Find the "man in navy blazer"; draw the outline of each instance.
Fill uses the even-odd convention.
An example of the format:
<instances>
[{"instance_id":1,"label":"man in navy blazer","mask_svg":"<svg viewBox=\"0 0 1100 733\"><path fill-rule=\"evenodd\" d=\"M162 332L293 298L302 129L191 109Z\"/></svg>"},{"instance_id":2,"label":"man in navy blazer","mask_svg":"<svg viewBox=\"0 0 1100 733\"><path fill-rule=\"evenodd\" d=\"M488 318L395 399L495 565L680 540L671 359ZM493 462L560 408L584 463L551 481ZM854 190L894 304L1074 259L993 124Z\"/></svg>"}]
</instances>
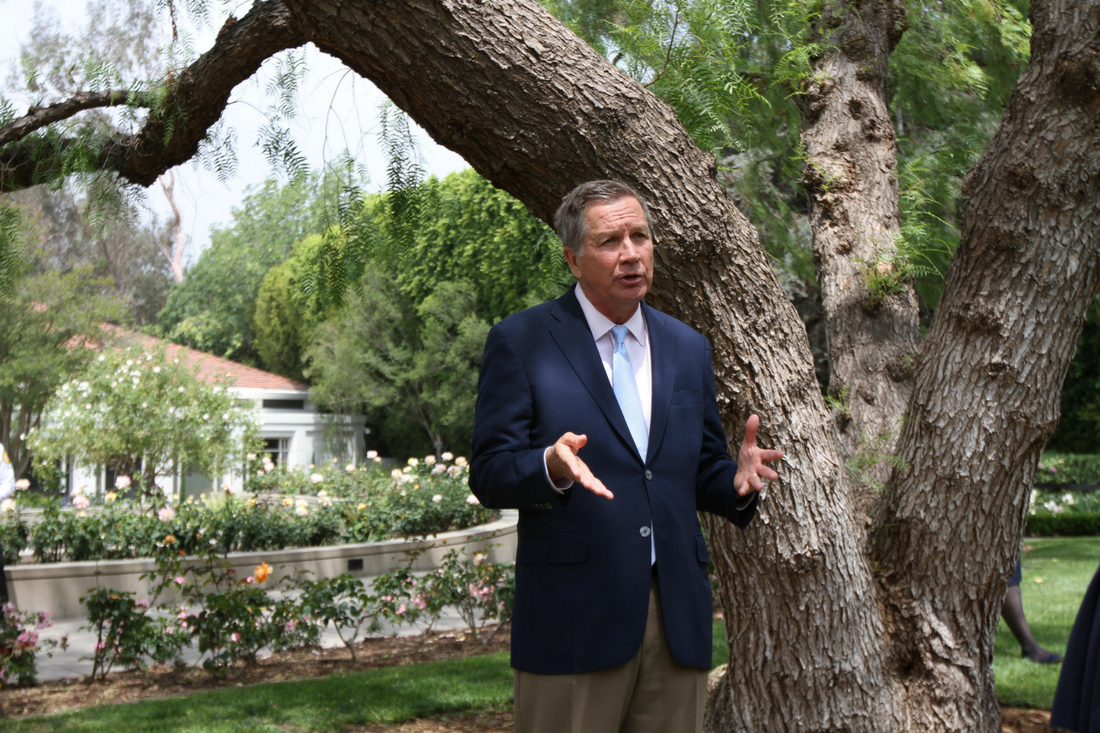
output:
<instances>
[{"instance_id":1,"label":"man in navy blazer","mask_svg":"<svg viewBox=\"0 0 1100 733\"><path fill-rule=\"evenodd\" d=\"M517 733L701 730L707 671L711 668L712 597L707 572L708 550L696 513L701 510L725 517L743 529L753 518L763 481L778 478L765 464L783 453L756 447L757 416L750 417L737 464L731 459L717 408L710 345L699 332L643 303L653 278L652 229L647 208L633 191L617 181L597 181L581 185L565 198L554 220L577 285L560 298L513 315L494 326L487 339L479 380L470 485L485 507L520 509L512 638Z\"/></svg>"}]
</instances>

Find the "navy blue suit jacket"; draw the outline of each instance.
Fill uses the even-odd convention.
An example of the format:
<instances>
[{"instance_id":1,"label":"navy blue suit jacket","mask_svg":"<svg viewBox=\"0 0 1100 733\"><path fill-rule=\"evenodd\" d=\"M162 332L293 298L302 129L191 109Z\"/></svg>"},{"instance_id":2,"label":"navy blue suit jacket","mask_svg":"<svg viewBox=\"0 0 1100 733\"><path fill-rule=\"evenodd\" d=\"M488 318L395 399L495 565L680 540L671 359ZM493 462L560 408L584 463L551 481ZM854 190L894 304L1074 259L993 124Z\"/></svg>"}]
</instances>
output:
<instances>
[{"instance_id":1,"label":"navy blue suit jacket","mask_svg":"<svg viewBox=\"0 0 1100 733\"><path fill-rule=\"evenodd\" d=\"M644 304L652 361L652 402L648 456L638 455L579 303L572 288L563 297L506 318L490 330L481 367L473 440L470 487L485 507L519 509L516 590L512 635L512 667L539 674L581 673L623 665L639 651L646 624L651 573L649 529L653 529L666 630L673 655L684 666L711 668L712 598L706 567L709 557L696 510L713 512L744 528L755 513L756 499L741 511L733 484L737 466L729 455L717 408L709 342L694 329ZM543 451L569 431L589 437L579 456L616 496L612 501L576 486L560 495L546 482Z\"/></svg>"}]
</instances>

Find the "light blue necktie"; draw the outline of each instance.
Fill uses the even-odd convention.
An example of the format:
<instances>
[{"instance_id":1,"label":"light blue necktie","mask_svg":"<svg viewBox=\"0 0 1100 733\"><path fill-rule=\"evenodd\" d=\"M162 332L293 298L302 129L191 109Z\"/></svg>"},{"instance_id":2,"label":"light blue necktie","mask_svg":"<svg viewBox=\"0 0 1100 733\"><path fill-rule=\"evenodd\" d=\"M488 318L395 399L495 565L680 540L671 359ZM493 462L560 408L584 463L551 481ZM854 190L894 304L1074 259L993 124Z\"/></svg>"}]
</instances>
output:
<instances>
[{"instance_id":1,"label":"light blue necktie","mask_svg":"<svg viewBox=\"0 0 1100 733\"><path fill-rule=\"evenodd\" d=\"M618 325L611 329L615 342L612 363L612 378L613 390L636 446L644 462L648 444L648 432L645 421L638 389L629 355L625 344L625 340L628 330L626 326Z\"/></svg>"}]
</instances>

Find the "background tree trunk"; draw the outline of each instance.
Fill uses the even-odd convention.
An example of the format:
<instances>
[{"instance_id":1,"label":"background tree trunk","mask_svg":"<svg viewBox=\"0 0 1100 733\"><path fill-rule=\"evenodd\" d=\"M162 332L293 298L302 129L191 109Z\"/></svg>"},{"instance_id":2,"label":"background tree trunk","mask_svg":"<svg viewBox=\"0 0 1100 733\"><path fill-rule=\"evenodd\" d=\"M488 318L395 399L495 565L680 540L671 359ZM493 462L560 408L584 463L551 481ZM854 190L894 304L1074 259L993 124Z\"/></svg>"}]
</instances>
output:
<instances>
[{"instance_id":1,"label":"background tree trunk","mask_svg":"<svg viewBox=\"0 0 1100 733\"><path fill-rule=\"evenodd\" d=\"M801 137L806 155L802 179L809 196L814 257L826 318L830 366L829 392L846 406L833 409L842 455L849 459L861 452L865 458L892 454L911 386L911 362L919 342L917 298L911 282L898 282L899 292L883 297L867 288L864 274L871 270L883 281L896 281L899 274L894 260L900 220L895 133L888 108L886 80L890 52L900 39L906 17L903 3L892 0L828 3L815 26L815 40L829 50L814 60L799 103L803 114ZM880 461L863 469L868 483L879 487L889 475L891 464Z\"/></svg>"}]
</instances>

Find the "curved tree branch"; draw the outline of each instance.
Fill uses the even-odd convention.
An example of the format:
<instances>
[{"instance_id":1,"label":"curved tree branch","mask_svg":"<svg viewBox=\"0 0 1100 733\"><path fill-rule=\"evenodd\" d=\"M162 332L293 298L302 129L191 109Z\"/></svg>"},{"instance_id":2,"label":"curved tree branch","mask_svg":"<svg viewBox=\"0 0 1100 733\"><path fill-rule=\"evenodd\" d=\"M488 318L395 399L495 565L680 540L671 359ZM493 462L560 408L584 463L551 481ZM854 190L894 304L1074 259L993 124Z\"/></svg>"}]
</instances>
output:
<instances>
[{"instance_id":1,"label":"curved tree branch","mask_svg":"<svg viewBox=\"0 0 1100 733\"><path fill-rule=\"evenodd\" d=\"M59 121L67 119L77 113L88 109L122 105L141 107L150 107L153 96L146 92L133 92L126 90L108 90L96 92L80 92L67 100L44 107L31 107L26 115L0 128L0 146L20 139L37 130Z\"/></svg>"},{"instance_id":2,"label":"curved tree branch","mask_svg":"<svg viewBox=\"0 0 1100 733\"><path fill-rule=\"evenodd\" d=\"M148 186L163 172L192 158L210 128L220 117L235 86L253 75L267 58L281 51L303 45L305 38L282 3L277 0L256 3L241 20L227 22L220 31L213 47L171 81L171 88L161 104L151 110L141 129L135 134L110 136L89 152L84 162L92 168L115 171L123 178L137 185ZM16 137L0 150L0 193L26 188L71 172L62 161L88 142L72 136L26 138L27 133L43 127L26 118L36 115L32 112L11 125L24 124L23 138ZM42 110L38 120L50 118L45 124L62 120L84 109L105 104L84 104L76 97Z\"/></svg>"}]
</instances>

